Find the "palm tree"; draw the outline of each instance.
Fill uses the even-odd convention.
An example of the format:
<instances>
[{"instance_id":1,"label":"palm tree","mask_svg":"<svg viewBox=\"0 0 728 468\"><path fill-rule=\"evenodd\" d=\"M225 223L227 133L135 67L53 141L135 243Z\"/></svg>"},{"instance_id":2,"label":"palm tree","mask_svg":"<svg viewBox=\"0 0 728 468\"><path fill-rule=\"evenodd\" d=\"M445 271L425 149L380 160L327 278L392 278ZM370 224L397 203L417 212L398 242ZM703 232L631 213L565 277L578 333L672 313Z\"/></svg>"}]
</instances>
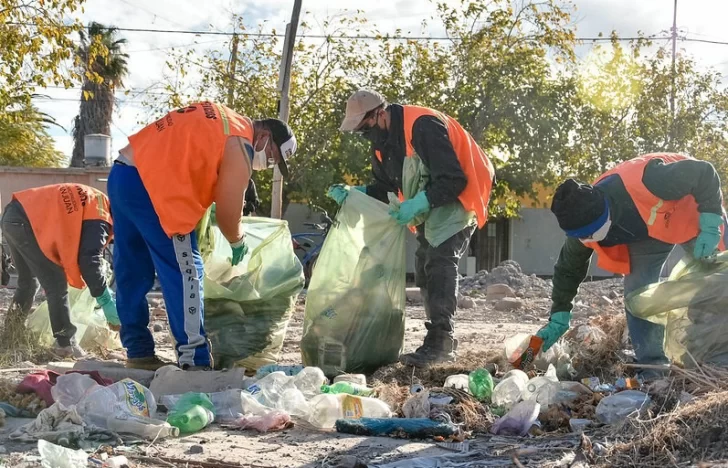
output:
<instances>
[{"instance_id":1,"label":"palm tree","mask_svg":"<svg viewBox=\"0 0 728 468\"><path fill-rule=\"evenodd\" d=\"M92 21L88 27L88 32L80 31L81 44L76 53L82 68L82 73L84 77L79 113L74 120L73 130L74 144L71 162L71 167L84 167L84 137L89 134L100 133L109 135L115 101L114 90L121 85L128 72L127 60L130 56L123 52L122 46L126 44L127 40L123 38L117 38L118 29L114 27L108 27Z\"/></svg>"}]
</instances>

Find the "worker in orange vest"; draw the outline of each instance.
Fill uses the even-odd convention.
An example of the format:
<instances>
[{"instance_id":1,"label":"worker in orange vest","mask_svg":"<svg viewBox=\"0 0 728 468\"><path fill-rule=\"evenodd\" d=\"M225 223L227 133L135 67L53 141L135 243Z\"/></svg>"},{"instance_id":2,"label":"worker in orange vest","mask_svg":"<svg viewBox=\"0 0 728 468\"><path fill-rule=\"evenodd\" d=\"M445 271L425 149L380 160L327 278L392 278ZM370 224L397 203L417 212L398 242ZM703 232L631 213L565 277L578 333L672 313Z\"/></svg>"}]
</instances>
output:
<instances>
[{"instance_id":1,"label":"worker in orange vest","mask_svg":"<svg viewBox=\"0 0 728 468\"><path fill-rule=\"evenodd\" d=\"M252 172L265 170L277 165L284 176L288 175L287 161L296 151L296 139L288 125L277 119L252 120L220 104L209 102L197 102L171 112L129 137L129 145L122 149L109 175L108 188L115 224L114 268L117 282L117 301L121 323L121 340L127 351L127 367L153 369L168 364L155 355L154 341L148 328L149 310L146 295L153 286L156 272L161 285L179 365L184 370L206 370L213 366L204 328L203 285L203 262L198 248L195 227L215 201L217 225L231 246L233 266L241 261L248 250L241 222L244 206L244 197Z\"/></svg>"},{"instance_id":2,"label":"worker in orange vest","mask_svg":"<svg viewBox=\"0 0 728 468\"><path fill-rule=\"evenodd\" d=\"M17 286L6 321L6 332L10 320L23 320L30 311L40 283L46 295L52 332L55 340L51 351L59 357L82 358L85 354L75 339L76 328L71 321L68 294L68 284L81 290L87 286L91 294L102 308L110 327L117 329L119 322L114 299L107 285L104 269L103 253L114 235L108 199L104 193L91 187L79 184L65 183L29 189L14 193L12 201L5 208L2 218L2 230L9 246L11 257L18 275Z\"/></svg>"},{"instance_id":3,"label":"worker in orange vest","mask_svg":"<svg viewBox=\"0 0 728 468\"><path fill-rule=\"evenodd\" d=\"M398 206L390 205L390 214L398 223L416 230L418 245L416 257L416 284L420 287L427 317L427 332L423 345L414 352L400 356L401 363L420 367L455 359L454 316L457 307L458 265L460 258L468 251L469 241L476 227L482 228L488 220L488 205L495 174L492 163L472 137L455 119L434 110L423 107L387 103L379 93L360 89L347 100L345 118L339 130L359 134L371 143L374 182L366 186L351 187L336 185L330 187L328 195L341 205L352 188L387 203L389 193L397 194L402 203Z\"/></svg>"},{"instance_id":4,"label":"worker in orange vest","mask_svg":"<svg viewBox=\"0 0 728 468\"><path fill-rule=\"evenodd\" d=\"M725 219L720 178L710 163L678 154L658 153L644 155L620 164L597 179L594 185L582 184L570 178L556 189L551 208L567 237L554 269L551 316L549 323L536 334L544 340L542 350L548 350L569 328L574 298L581 283L587 275L592 254L597 252L599 268L624 276L624 297L640 288L658 281L664 265L675 245L682 245L688 255L702 260L724 249ZM664 326L635 317L626 308L627 324L638 363L664 365L668 362L663 349ZM665 373L659 370L643 370L640 375L646 379L658 378Z\"/></svg>"}]
</instances>

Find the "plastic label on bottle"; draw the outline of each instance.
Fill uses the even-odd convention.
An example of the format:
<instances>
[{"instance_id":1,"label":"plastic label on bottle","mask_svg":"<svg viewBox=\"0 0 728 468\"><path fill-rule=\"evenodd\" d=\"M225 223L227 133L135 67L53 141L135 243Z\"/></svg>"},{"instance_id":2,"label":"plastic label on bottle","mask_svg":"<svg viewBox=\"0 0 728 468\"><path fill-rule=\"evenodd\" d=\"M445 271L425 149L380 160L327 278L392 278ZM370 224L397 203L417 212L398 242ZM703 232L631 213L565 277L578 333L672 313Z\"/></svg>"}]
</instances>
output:
<instances>
[{"instance_id":1,"label":"plastic label on bottle","mask_svg":"<svg viewBox=\"0 0 728 468\"><path fill-rule=\"evenodd\" d=\"M131 411L132 414L140 416L150 417L149 407L144 392L144 387L140 384L130 379L123 379L122 381L127 405Z\"/></svg>"},{"instance_id":2,"label":"plastic label on bottle","mask_svg":"<svg viewBox=\"0 0 728 468\"><path fill-rule=\"evenodd\" d=\"M342 407L345 419L359 419L363 417L363 408L361 399L356 397L348 396L343 399L342 403Z\"/></svg>"},{"instance_id":3,"label":"plastic label on bottle","mask_svg":"<svg viewBox=\"0 0 728 468\"><path fill-rule=\"evenodd\" d=\"M247 388L247 391L253 395L260 393L261 389L257 384L253 384Z\"/></svg>"}]
</instances>

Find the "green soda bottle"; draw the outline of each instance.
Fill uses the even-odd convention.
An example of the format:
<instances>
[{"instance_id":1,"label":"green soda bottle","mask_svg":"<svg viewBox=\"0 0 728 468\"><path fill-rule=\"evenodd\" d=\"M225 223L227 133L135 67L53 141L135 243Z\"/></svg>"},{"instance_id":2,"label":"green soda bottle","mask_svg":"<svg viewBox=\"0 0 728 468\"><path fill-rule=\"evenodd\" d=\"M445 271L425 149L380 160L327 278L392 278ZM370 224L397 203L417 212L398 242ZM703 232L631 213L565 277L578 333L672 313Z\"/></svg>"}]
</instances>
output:
<instances>
[{"instance_id":1,"label":"green soda bottle","mask_svg":"<svg viewBox=\"0 0 728 468\"><path fill-rule=\"evenodd\" d=\"M469 388L470 392L477 400L482 401L490 399L493 391L494 385L491 374L486 369L478 368L469 374Z\"/></svg>"},{"instance_id":2,"label":"green soda bottle","mask_svg":"<svg viewBox=\"0 0 728 468\"><path fill-rule=\"evenodd\" d=\"M374 395L374 390L364 386L345 381L341 381L330 385L321 385L321 393L342 394L348 394L357 396L368 397Z\"/></svg>"},{"instance_id":3,"label":"green soda bottle","mask_svg":"<svg viewBox=\"0 0 728 468\"><path fill-rule=\"evenodd\" d=\"M183 433L193 433L201 430L213 422L215 417L214 406L206 394L189 392L183 395L175 405L168 415L167 422L171 425L178 428Z\"/></svg>"}]
</instances>

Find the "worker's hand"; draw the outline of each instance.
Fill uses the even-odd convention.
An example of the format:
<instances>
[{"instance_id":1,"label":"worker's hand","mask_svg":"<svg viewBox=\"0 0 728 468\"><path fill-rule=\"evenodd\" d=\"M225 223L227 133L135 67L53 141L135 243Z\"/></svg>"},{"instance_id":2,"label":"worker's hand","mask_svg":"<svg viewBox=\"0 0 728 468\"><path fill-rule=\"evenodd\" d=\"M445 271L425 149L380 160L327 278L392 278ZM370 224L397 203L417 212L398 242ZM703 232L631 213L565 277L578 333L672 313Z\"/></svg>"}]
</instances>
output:
<instances>
[{"instance_id":1,"label":"worker's hand","mask_svg":"<svg viewBox=\"0 0 728 468\"><path fill-rule=\"evenodd\" d=\"M239 264L248 252L248 247L245 241L245 234L241 239L235 242L230 244L232 250L232 254L231 263L233 267Z\"/></svg>"},{"instance_id":2,"label":"worker's hand","mask_svg":"<svg viewBox=\"0 0 728 468\"><path fill-rule=\"evenodd\" d=\"M350 186L343 184L336 184L329 187L327 194L327 196L335 200L338 205L342 205L348 195L350 190L354 189L366 194L366 186Z\"/></svg>"},{"instance_id":3,"label":"worker's hand","mask_svg":"<svg viewBox=\"0 0 728 468\"><path fill-rule=\"evenodd\" d=\"M401 225L406 225L413 221L419 215L429 212L430 208L430 204L425 192L418 192L414 198L407 200L400 204L398 209L394 207L390 207L389 214Z\"/></svg>"},{"instance_id":4,"label":"worker's hand","mask_svg":"<svg viewBox=\"0 0 728 468\"><path fill-rule=\"evenodd\" d=\"M110 329L115 331L119 331L121 325L117 310L115 301L109 288L107 286L102 295L96 298L97 304L101 306Z\"/></svg>"},{"instance_id":5,"label":"worker's hand","mask_svg":"<svg viewBox=\"0 0 728 468\"><path fill-rule=\"evenodd\" d=\"M564 335L568 331L570 324L571 312L553 312L550 317L549 323L537 332L536 336L540 337L543 341L542 351L545 352L558 341L560 337Z\"/></svg>"},{"instance_id":6,"label":"worker's hand","mask_svg":"<svg viewBox=\"0 0 728 468\"><path fill-rule=\"evenodd\" d=\"M700 232L696 240L693 256L697 259L704 259L714 254L720 242L721 233L719 228L723 223L723 218L719 215L712 213L701 213L699 218Z\"/></svg>"}]
</instances>

